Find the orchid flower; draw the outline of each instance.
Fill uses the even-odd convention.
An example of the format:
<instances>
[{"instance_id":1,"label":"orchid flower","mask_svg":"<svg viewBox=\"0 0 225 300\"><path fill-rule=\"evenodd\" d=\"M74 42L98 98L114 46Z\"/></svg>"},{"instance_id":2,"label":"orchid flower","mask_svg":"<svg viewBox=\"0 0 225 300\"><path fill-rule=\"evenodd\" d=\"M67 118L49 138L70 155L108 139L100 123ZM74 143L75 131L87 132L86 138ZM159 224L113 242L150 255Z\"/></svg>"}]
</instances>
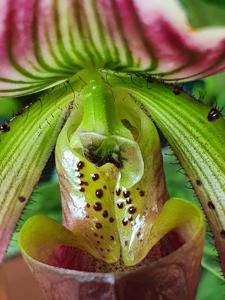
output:
<instances>
[{"instance_id":1,"label":"orchid flower","mask_svg":"<svg viewBox=\"0 0 225 300\"><path fill-rule=\"evenodd\" d=\"M1 126L0 147L0 260L2 260L15 225L55 145L56 165L61 190L63 225L43 216L36 216L28 220L21 229L20 242L22 253L39 283L47 299L195 299L204 237L204 218L201 211L187 201L175 198L169 199L164 179L159 137L152 119L162 131L189 178L206 215L215 239L223 271L225 274L225 163L223 147L225 140L225 123L219 110L204 105L178 88L177 83L204 77L225 70L225 26L194 27L188 13L188 1L164 0L38 0L2 0L0 4L0 96L20 96L44 91L39 100L25 109L10 122Z\"/></svg>"}]
</instances>

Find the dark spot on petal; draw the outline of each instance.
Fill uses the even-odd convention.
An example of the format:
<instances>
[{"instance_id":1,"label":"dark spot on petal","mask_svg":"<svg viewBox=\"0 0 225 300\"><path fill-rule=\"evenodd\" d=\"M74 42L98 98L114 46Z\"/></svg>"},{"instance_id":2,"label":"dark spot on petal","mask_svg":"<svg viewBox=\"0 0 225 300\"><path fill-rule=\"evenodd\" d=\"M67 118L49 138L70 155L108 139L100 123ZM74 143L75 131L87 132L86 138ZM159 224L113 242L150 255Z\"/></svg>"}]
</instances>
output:
<instances>
[{"instance_id":1,"label":"dark spot on petal","mask_svg":"<svg viewBox=\"0 0 225 300\"><path fill-rule=\"evenodd\" d=\"M109 214L108 215L108 211L105 210L102 215L103 215L104 218L107 218Z\"/></svg>"},{"instance_id":2,"label":"dark spot on petal","mask_svg":"<svg viewBox=\"0 0 225 300\"><path fill-rule=\"evenodd\" d=\"M101 189L97 189L95 193L96 197L98 198L102 198L103 196L103 190Z\"/></svg>"},{"instance_id":3,"label":"dark spot on petal","mask_svg":"<svg viewBox=\"0 0 225 300\"><path fill-rule=\"evenodd\" d=\"M85 165L83 161L79 161L77 164L77 167L80 171Z\"/></svg>"},{"instance_id":4,"label":"dark spot on petal","mask_svg":"<svg viewBox=\"0 0 225 300\"><path fill-rule=\"evenodd\" d=\"M110 238L110 240L114 240L114 236L111 235Z\"/></svg>"},{"instance_id":5,"label":"dark spot on petal","mask_svg":"<svg viewBox=\"0 0 225 300\"><path fill-rule=\"evenodd\" d=\"M26 198L23 196L18 196L18 200L22 203L26 201Z\"/></svg>"},{"instance_id":6,"label":"dark spot on petal","mask_svg":"<svg viewBox=\"0 0 225 300\"><path fill-rule=\"evenodd\" d=\"M107 186L105 185L102 187L105 189L107 189Z\"/></svg>"},{"instance_id":7,"label":"dark spot on petal","mask_svg":"<svg viewBox=\"0 0 225 300\"><path fill-rule=\"evenodd\" d=\"M100 211L102 210L102 204L100 202L96 202L93 207L95 209L93 210Z\"/></svg>"},{"instance_id":8,"label":"dark spot on petal","mask_svg":"<svg viewBox=\"0 0 225 300\"><path fill-rule=\"evenodd\" d=\"M10 127L8 123L6 122L0 126L0 131L3 132L8 132L10 129Z\"/></svg>"},{"instance_id":9,"label":"dark spot on petal","mask_svg":"<svg viewBox=\"0 0 225 300\"><path fill-rule=\"evenodd\" d=\"M100 238L103 239L105 238L101 235Z\"/></svg>"},{"instance_id":10,"label":"dark spot on petal","mask_svg":"<svg viewBox=\"0 0 225 300\"><path fill-rule=\"evenodd\" d=\"M139 194L142 198L145 194L145 193L142 189L139 193Z\"/></svg>"},{"instance_id":11,"label":"dark spot on petal","mask_svg":"<svg viewBox=\"0 0 225 300\"><path fill-rule=\"evenodd\" d=\"M174 85L173 88L173 92L175 95L179 95L182 91L182 87L178 85Z\"/></svg>"},{"instance_id":12,"label":"dark spot on petal","mask_svg":"<svg viewBox=\"0 0 225 300\"><path fill-rule=\"evenodd\" d=\"M86 205L87 208L90 208L90 204L88 202Z\"/></svg>"},{"instance_id":13,"label":"dark spot on petal","mask_svg":"<svg viewBox=\"0 0 225 300\"><path fill-rule=\"evenodd\" d=\"M100 251L103 252L103 248L100 248Z\"/></svg>"},{"instance_id":14,"label":"dark spot on petal","mask_svg":"<svg viewBox=\"0 0 225 300\"><path fill-rule=\"evenodd\" d=\"M215 209L215 205L210 201L208 203L208 207L213 210Z\"/></svg>"},{"instance_id":15,"label":"dark spot on petal","mask_svg":"<svg viewBox=\"0 0 225 300\"><path fill-rule=\"evenodd\" d=\"M97 244L100 244L100 241L97 241Z\"/></svg>"},{"instance_id":16,"label":"dark spot on petal","mask_svg":"<svg viewBox=\"0 0 225 300\"><path fill-rule=\"evenodd\" d=\"M93 181L95 181L99 179L99 174L96 173L91 175Z\"/></svg>"},{"instance_id":17,"label":"dark spot on petal","mask_svg":"<svg viewBox=\"0 0 225 300\"><path fill-rule=\"evenodd\" d=\"M127 204L131 204L132 202L132 200L129 196L127 199L126 197L126 202Z\"/></svg>"},{"instance_id":18,"label":"dark spot on petal","mask_svg":"<svg viewBox=\"0 0 225 300\"><path fill-rule=\"evenodd\" d=\"M119 202L118 204L117 202L117 207L120 209L122 209L124 204L122 203L124 202Z\"/></svg>"},{"instance_id":19,"label":"dark spot on petal","mask_svg":"<svg viewBox=\"0 0 225 300\"><path fill-rule=\"evenodd\" d=\"M84 176L84 174L83 173L79 173L78 176L78 178L83 178Z\"/></svg>"},{"instance_id":20,"label":"dark spot on petal","mask_svg":"<svg viewBox=\"0 0 225 300\"><path fill-rule=\"evenodd\" d=\"M125 227L128 223L128 219L127 218L123 218L122 222Z\"/></svg>"},{"instance_id":21,"label":"dark spot on petal","mask_svg":"<svg viewBox=\"0 0 225 300\"><path fill-rule=\"evenodd\" d=\"M110 217L109 220L110 223L113 223L114 222L114 218L112 217Z\"/></svg>"},{"instance_id":22,"label":"dark spot on petal","mask_svg":"<svg viewBox=\"0 0 225 300\"><path fill-rule=\"evenodd\" d=\"M137 187L136 190L139 190L141 188Z\"/></svg>"},{"instance_id":23,"label":"dark spot on petal","mask_svg":"<svg viewBox=\"0 0 225 300\"><path fill-rule=\"evenodd\" d=\"M129 206L129 210L128 208L129 213L134 214L136 212L136 208L132 206L130 208Z\"/></svg>"},{"instance_id":24,"label":"dark spot on petal","mask_svg":"<svg viewBox=\"0 0 225 300\"><path fill-rule=\"evenodd\" d=\"M96 233L93 234L95 235L93 236L98 237L98 234Z\"/></svg>"},{"instance_id":25,"label":"dark spot on petal","mask_svg":"<svg viewBox=\"0 0 225 300\"><path fill-rule=\"evenodd\" d=\"M203 185L201 184L203 183L199 180L196 180L196 184L199 186Z\"/></svg>"},{"instance_id":26,"label":"dark spot on petal","mask_svg":"<svg viewBox=\"0 0 225 300\"><path fill-rule=\"evenodd\" d=\"M221 118L221 112L216 108L212 108L209 112L207 117L208 119L208 121L214 121Z\"/></svg>"},{"instance_id":27,"label":"dark spot on petal","mask_svg":"<svg viewBox=\"0 0 225 300\"><path fill-rule=\"evenodd\" d=\"M128 241L125 241L124 244L126 247L128 245Z\"/></svg>"},{"instance_id":28,"label":"dark spot on petal","mask_svg":"<svg viewBox=\"0 0 225 300\"><path fill-rule=\"evenodd\" d=\"M129 216L128 219L130 222L133 221L133 217L131 216Z\"/></svg>"},{"instance_id":29,"label":"dark spot on petal","mask_svg":"<svg viewBox=\"0 0 225 300\"><path fill-rule=\"evenodd\" d=\"M98 223L95 224L95 227L98 229L102 228L102 224L98 222Z\"/></svg>"},{"instance_id":30,"label":"dark spot on petal","mask_svg":"<svg viewBox=\"0 0 225 300\"><path fill-rule=\"evenodd\" d=\"M117 189L119 190L116 190L116 194L118 197L121 193L121 189Z\"/></svg>"},{"instance_id":31,"label":"dark spot on petal","mask_svg":"<svg viewBox=\"0 0 225 300\"><path fill-rule=\"evenodd\" d=\"M124 191L123 194L124 198L128 198L130 196L130 192L128 191Z\"/></svg>"},{"instance_id":32,"label":"dark spot on petal","mask_svg":"<svg viewBox=\"0 0 225 300\"><path fill-rule=\"evenodd\" d=\"M221 230L220 234L223 239L225 239L225 230Z\"/></svg>"},{"instance_id":33,"label":"dark spot on petal","mask_svg":"<svg viewBox=\"0 0 225 300\"><path fill-rule=\"evenodd\" d=\"M110 252L110 249L107 249L107 252Z\"/></svg>"},{"instance_id":34,"label":"dark spot on petal","mask_svg":"<svg viewBox=\"0 0 225 300\"><path fill-rule=\"evenodd\" d=\"M81 187L80 190L80 192L85 192L85 188L83 187Z\"/></svg>"},{"instance_id":35,"label":"dark spot on petal","mask_svg":"<svg viewBox=\"0 0 225 300\"><path fill-rule=\"evenodd\" d=\"M82 181L80 183L81 186L88 186L88 182Z\"/></svg>"}]
</instances>

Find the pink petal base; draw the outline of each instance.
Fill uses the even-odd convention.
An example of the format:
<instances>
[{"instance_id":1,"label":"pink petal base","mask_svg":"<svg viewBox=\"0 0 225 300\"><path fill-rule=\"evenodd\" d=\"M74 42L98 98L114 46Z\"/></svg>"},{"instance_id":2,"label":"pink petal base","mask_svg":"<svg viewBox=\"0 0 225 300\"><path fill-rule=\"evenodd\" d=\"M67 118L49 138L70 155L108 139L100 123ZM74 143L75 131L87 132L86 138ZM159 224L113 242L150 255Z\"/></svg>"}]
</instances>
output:
<instances>
[{"instance_id":1,"label":"pink petal base","mask_svg":"<svg viewBox=\"0 0 225 300\"><path fill-rule=\"evenodd\" d=\"M98 300L127 299L131 300L144 299L159 300L157 299L180 300L191 300L195 298L198 281L203 242L203 232L201 232L190 241L187 241L181 244L176 235L176 243L173 243L174 247L173 251L169 254L161 258L155 259L158 255L160 247L168 237L167 235L157 246L155 246L139 268L122 272L96 273L94 269L106 268L106 264L97 261L83 253L83 254L73 248L64 246L58 247L45 263L36 260L25 253L23 253L25 259L41 287L46 299L53 300Z\"/></svg>"}]
</instances>

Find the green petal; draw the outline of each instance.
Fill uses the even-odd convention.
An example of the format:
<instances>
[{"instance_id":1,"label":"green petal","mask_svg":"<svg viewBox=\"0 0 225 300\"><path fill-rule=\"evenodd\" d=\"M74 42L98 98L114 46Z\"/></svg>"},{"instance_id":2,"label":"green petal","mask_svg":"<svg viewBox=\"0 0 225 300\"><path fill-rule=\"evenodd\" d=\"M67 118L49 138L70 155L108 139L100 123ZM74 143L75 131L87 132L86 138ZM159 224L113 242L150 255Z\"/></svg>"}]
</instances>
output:
<instances>
[{"instance_id":1,"label":"green petal","mask_svg":"<svg viewBox=\"0 0 225 300\"><path fill-rule=\"evenodd\" d=\"M0 196L0 260L2 260L11 235L15 227L17 221L33 189L37 182L54 146L59 133L64 123L66 115L69 110L69 103L73 102L74 94L70 87L62 85L58 88L51 91L31 106L26 108L22 113L11 121L5 131L0 133L0 146L1 150L0 155Z\"/></svg>"},{"instance_id":2,"label":"green petal","mask_svg":"<svg viewBox=\"0 0 225 300\"><path fill-rule=\"evenodd\" d=\"M215 111L215 116L211 112L211 108L201 103L180 91L178 96L178 91L173 87L154 82L148 83L140 78L133 79L132 83L129 77L124 77L123 84L125 90L130 94L134 101L150 114L168 140L190 180L201 203L209 221L215 240L223 270L225 273L225 262L224 258L225 246L225 161L224 155L225 131L225 121L219 111ZM120 79L114 79L114 85L121 85Z\"/></svg>"}]
</instances>

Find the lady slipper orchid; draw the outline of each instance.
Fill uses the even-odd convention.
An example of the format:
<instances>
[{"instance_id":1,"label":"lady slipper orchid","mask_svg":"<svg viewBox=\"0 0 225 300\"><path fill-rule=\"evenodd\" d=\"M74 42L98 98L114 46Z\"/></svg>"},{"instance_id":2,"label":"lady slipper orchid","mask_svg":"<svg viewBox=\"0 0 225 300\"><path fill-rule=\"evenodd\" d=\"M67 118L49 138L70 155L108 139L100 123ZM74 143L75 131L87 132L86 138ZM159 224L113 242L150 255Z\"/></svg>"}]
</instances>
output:
<instances>
[{"instance_id":1,"label":"lady slipper orchid","mask_svg":"<svg viewBox=\"0 0 225 300\"><path fill-rule=\"evenodd\" d=\"M15 225L55 145L56 165L61 192L62 202L63 226L44 216L35 216L25 223L20 234L21 251L42 289L47 299L195 299L204 237L204 219L200 210L187 201L175 198L169 199L165 183L159 137L152 119L164 134L189 178L207 217L216 242L223 272L225 273L225 161L223 147L225 140L225 124L220 111L203 104L168 82L186 81L204 77L225 69L225 27L221 25L195 28L188 13L188 1L168 0L70 0L66 1L60 0L2 0L0 4L0 96L19 96L44 91L39 100L27 107L9 123L1 124L0 149L0 260L2 260Z\"/></svg>"}]
</instances>

